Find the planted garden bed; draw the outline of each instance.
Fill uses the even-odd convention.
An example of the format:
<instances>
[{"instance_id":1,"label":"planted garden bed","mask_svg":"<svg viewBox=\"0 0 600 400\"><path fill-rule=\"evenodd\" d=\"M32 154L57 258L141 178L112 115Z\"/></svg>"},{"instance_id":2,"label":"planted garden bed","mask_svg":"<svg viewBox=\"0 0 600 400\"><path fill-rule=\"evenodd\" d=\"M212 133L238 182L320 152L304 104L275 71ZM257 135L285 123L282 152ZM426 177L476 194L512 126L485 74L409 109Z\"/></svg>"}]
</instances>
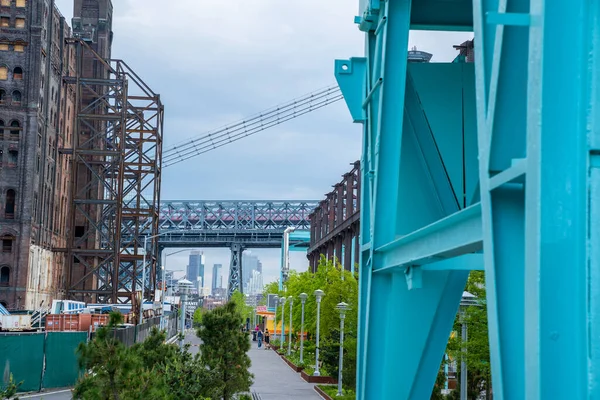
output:
<instances>
[{"instance_id":1,"label":"planted garden bed","mask_svg":"<svg viewBox=\"0 0 600 400\"><path fill-rule=\"evenodd\" d=\"M337 386L314 385L314 390L326 400L355 400L356 395L353 391L345 389L343 391L342 396L337 396Z\"/></svg>"},{"instance_id":2,"label":"planted garden bed","mask_svg":"<svg viewBox=\"0 0 600 400\"><path fill-rule=\"evenodd\" d=\"M303 370L305 368L295 364L286 357L283 355L281 355L281 357L295 372L299 372Z\"/></svg>"},{"instance_id":3,"label":"planted garden bed","mask_svg":"<svg viewBox=\"0 0 600 400\"><path fill-rule=\"evenodd\" d=\"M300 371L300 372L302 379L309 383L324 384L335 384L338 382L333 377L327 376L315 376L307 374L304 370Z\"/></svg>"}]
</instances>

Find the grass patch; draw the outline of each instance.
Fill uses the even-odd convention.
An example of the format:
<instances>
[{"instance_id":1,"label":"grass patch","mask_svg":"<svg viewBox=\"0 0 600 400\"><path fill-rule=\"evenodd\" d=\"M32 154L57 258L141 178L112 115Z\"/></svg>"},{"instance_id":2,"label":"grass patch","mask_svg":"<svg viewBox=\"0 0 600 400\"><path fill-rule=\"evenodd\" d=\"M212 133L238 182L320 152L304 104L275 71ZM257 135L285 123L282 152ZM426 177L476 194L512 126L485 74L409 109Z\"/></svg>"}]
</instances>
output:
<instances>
[{"instance_id":1,"label":"grass patch","mask_svg":"<svg viewBox=\"0 0 600 400\"><path fill-rule=\"evenodd\" d=\"M342 396L336 396L337 394L337 384L336 386L330 385L318 385L318 387L322 390L329 396L332 398L343 400L355 400L356 396L355 392L353 390L343 389L342 392Z\"/></svg>"}]
</instances>

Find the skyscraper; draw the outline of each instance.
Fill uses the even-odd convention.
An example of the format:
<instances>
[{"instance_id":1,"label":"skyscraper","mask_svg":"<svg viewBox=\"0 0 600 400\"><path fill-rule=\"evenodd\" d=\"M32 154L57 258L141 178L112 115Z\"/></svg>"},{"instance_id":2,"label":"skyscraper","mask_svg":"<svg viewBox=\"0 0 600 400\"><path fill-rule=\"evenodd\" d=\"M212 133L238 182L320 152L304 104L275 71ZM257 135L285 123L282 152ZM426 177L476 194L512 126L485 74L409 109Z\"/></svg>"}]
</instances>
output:
<instances>
[{"instance_id":1,"label":"skyscraper","mask_svg":"<svg viewBox=\"0 0 600 400\"><path fill-rule=\"evenodd\" d=\"M257 256L248 251L243 253L242 258L242 283L245 294L256 294L262 292L262 264Z\"/></svg>"},{"instance_id":2,"label":"skyscraper","mask_svg":"<svg viewBox=\"0 0 600 400\"><path fill-rule=\"evenodd\" d=\"M222 264L214 264L212 274L212 285L211 289L213 296L215 293L215 289L219 288L219 282L220 284L219 278L221 274Z\"/></svg>"},{"instance_id":3,"label":"skyscraper","mask_svg":"<svg viewBox=\"0 0 600 400\"><path fill-rule=\"evenodd\" d=\"M188 280L192 282L197 290L204 285L204 256L202 252L196 251L192 251L189 256L189 260L187 268L187 272L186 276Z\"/></svg>"}]
</instances>

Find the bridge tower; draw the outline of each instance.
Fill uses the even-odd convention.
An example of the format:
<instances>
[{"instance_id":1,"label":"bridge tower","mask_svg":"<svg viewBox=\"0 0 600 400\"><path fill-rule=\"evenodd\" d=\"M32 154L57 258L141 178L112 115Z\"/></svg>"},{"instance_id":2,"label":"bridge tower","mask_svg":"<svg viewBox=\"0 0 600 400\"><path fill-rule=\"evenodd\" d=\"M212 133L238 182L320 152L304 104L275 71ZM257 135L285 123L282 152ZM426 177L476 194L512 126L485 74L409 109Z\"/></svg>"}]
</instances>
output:
<instances>
[{"instance_id":1,"label":"bridge tower","mask_svg":"<svg viewBox=\"0 0 600 400\"><path fill-rule=\"evenodd\" d=\"M554 0L361 0L356 22L366 37L366 57L335 61L336 76L353 119L363 125L360 291L357 385L358 399L429 399L470 270L485 269L494 399L577 399L600 397L600 284L600 224L600 162L599 91L600 3L581 0L566 1ZM474 31L475 63L406 63L409 29Z\"/></svg>"},{"instance_id":2,"label":"bridge tower","mask_svg":"<svg viewBox=\"0 0 600 400\"><path fill-rule=\"evenodd\" d=\"M244 250L242 244L238 243L233 243L230 248L231 250L230 266L228 282L228 298L230 298L237 289L241 293L243 293L242 270L242 254Z\"/></svg>"}]
</instances>

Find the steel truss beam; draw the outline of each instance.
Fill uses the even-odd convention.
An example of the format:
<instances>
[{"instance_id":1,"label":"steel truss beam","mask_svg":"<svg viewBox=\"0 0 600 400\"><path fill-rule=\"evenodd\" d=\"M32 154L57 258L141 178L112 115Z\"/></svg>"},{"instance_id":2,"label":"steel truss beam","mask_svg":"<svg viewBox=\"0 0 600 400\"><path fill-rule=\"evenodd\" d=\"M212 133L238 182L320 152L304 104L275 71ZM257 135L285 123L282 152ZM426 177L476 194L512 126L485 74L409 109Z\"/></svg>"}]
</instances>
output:
<instances>
[{"instance_id":1,"label":"steel truss beam","mask_svg":"<svg viewBox=\"0 0 600 400\"><path fill-rule=\"evenodd\" d=\"M160 208L160 233L172 230L187 230L201 232L235 231L241 233L257 230L258 231L283 230L288 227L294 227L299 230L308 230L310 222L309 216L319 202L313 201L275 200L253 201L231 201L176 200L172 201L162 201Z\"/></svg>"},{"instance_id":2,"label":"steel truss beam","mask_svg":"<svg viewBox=\"0 0 600 400\"><path fill-rule=\"evenodd\" d=\"M133 292L140 289L143 234L158 234L158 206L160 186L160 156L162 144L163 107L158 96L121 60L104 60L82 40L68 39L67 43L75 48L77 59L77 75L63 77L66 83L74 86L76 97L76 118L73 137L73 149L63 149L62 154L73 154L71 194L67 255L67 294L69 298L110 303L131 301ZM155 265L158 248L156 239L151 239L147 261L149 281L146 286L152 294L155 281ZM86 298L92 292L97 298ZM86 76L92 70L94 76Z\"/></svg>"},{"instance_id":3,"label":"steel truss beam","mask_svg":"<svg viewBox=\"0 0 600 400\"><path fill-rule=\"evenodd\" d=\"M340 261L346 270L353 270L355 265L358 261L358 242L360 207L360 189L361 185L360 168L360 162L356 160L351 171L343 175L343 180L334 186L334 190L326 195L326 199L320 202L319 204L309 216L311 233L310 246L308 250L309 263L313 272L317 270L320 257L324 255L329 259L336 259Z\"/></svg>"},{"instance_id":4,"label":"steel truss beam","mask_svg":"<svg viewBox=\"0 0 600 400\"><path fill-rule=\"evenodd\" d=\"M360 298L357 386L359 399L429 399L469 270L485 268L494 398L502 399L564 399L600 397L600 347L596 345L600 327L598 271L600 266L597 223L600 174L598 170L600 131L598 127L600 6L590 1L526 0L478 0L447 3L415 0L362 1L359 27L366 32L366 57L336 61L336 76L354 120L364 122L362 169ZM408 29L470 29L471 23L475 33L475 75L472 64L407 65L403 52L408 45ZM382 325L383 336L373 337L370 327ZM568 55L556 50L569 48Z\"/></svg>"}]
</instances>

